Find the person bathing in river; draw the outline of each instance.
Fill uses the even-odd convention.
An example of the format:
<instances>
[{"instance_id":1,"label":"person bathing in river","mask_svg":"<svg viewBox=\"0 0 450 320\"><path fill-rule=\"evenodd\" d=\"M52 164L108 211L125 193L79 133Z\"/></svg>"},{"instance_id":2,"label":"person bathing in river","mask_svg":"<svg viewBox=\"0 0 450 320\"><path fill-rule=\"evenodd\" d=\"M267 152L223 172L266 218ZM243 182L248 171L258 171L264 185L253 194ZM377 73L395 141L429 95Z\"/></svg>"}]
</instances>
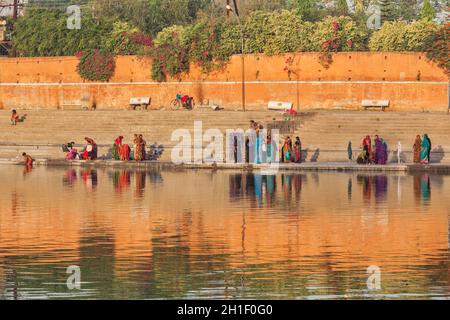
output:
<instances>
[{"instance_id":1,"label":"person bathing in river","mask_svg":"<svg viewBox=\"0 0 450 320\"><path fill-rule=\"evenodd\" d=\"M21 154L23 155L22 156L24 161L24 165L27 167L32 167L33 165L34 160L29 154L28 156L25 152Z\"/></svg>"}]
</instances>

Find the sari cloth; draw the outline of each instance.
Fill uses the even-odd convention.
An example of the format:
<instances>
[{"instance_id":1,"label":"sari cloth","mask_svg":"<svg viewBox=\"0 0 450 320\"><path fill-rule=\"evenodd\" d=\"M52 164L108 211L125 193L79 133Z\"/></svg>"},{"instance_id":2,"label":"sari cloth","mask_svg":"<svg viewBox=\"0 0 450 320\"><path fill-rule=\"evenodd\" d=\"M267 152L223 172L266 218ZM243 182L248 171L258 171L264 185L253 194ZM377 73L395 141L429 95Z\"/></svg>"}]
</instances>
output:
<instances>
[{"instance_id":1,"label":"sari cloth","mask_svg":"<svg viewBox=\"0 0 450 320\"><path fill-rule=\"evenodd\" d=\"M267 141L266 139L267 147L267 152L266 150L267 157L267 161L268 163L272 163L272 138L270 134L270 132L267 136Z\"/></svg>"},{"instance_id":2,"label":"sari cloth","mask_svg":"<svg viewBox=\"0 0 450 320\"><path fill-rule=\"evenodd\" d=\"M421 161L421 156L422 140L420 136L418 134L417 136L413 146L414 158L414 163L420 163Z\"/></svg>"},{"instance_id":3,"label":"sari cloth","mask_svg":"<svg viewBox=\"0 0 450 320\"><path fill-rule=\"evenodd\" d=\"M130 156L131 150L128 144L124 144L119 147L119 154L120 160L124 161L128 161L130 160Z\"/></svg>"},{"instance_id":4,"label":"sari cloth","mask_svg":"<svg viewBox=\"0 0 450 320\"><path fill-rule=\"evenodd\" d=\"M283 162L287 163L292 161L292 146L290 138L286 138L282 149Z\"/></svg>"},{"instance_id":5,"label":"sari cloth","mask_svg":"<svg viewBox=\"0 0 450 320\"><path fill-rule=\"evenodd\" d=\"M302 147L300 139L297 139L295 143L294 150L294 161L297 163L301 163L302 159Z\"/></svg>"},{"instance_id":6,"label":"sari cloth","mask_svg":"<svg viewBox=\"0 0 450 320\"><path fill-rule=\"evenodd\" d=\"M254 153L255 151L254 157L255 161L254 162L258 164L262 163L261 162L261 143L260 130L258 129L256 129L256 135Z\"/></svg>"},{"instance_id":7,"label":"sari cloth","mask_svg":"<svg viewBox=\"0 0 450 320\"><path fill-rule=\"evenodd\" d=\"M430 159L429 159L431 144L429 139L427 135L425 134L422 141L421 151L420 155L421 163L424 164L428 164Z\"/></svg>"},{"instance_id":8,"label":"sari cloth","mask_svg":"<svg viewBox=\"0 0 450 320\"><path fill-rule=\"evenodd\" d=\"M116 138L112 148L112 158L116 160L120 160L120 148L122 144L122 139L123 138L120 137Z\"/></svg>"}]
</instances>

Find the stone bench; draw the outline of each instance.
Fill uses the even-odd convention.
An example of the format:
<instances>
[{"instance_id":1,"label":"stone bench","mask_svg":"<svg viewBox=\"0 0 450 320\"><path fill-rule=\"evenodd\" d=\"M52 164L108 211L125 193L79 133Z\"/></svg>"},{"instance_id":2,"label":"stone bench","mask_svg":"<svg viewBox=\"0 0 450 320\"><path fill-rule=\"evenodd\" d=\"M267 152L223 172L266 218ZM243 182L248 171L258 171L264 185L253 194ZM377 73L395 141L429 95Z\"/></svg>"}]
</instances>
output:
<instances>
[{"instance_id":1,"label":"stone bench","mask_svg":"<svg viewBox=\"0 0 450 320\"><path fill-rule=\"evenodd\" d=\"M361 104L361 108L364 110L366 110L369 108L381 108L384 113L385 109L389 107L390 101L388 100L362 100Z\"/></svg>"},{"instance_id":2,"label":"stone bench","mask_svg":"<svg viewBox=\"0 0 450 320\"><path fill-rule=\"evenodd\" d=\"M293 103L291 102L270 101L269 101L268 105L268 109L271 110L276 110L285 111L292 110L293 108Z\"/></svg>"},{"instance_id":3,"label":"stone bench","mask_svg":"<svg viewBox=\"0 0 450 320\"><path fill-rule=\"evenodd\" d=\"M67 102L60 104L58 109L67 111L70 110L77 110L75 111L82 110L90 110L88 101L84 101L80 100L78 101L73 101Z\"/></svg>"},{"instance_id":4,"label":"stone bench","mask_svg":"<svg viewBox=\"0 0 450 320\"><path fill-rule=\"evenodd\" d=\"M147 110L147 109L151 102L151 98L149 97L132 97L129 102L129 106L131 110L135 110L140 109Z\"/></svg>"}]
</instances>

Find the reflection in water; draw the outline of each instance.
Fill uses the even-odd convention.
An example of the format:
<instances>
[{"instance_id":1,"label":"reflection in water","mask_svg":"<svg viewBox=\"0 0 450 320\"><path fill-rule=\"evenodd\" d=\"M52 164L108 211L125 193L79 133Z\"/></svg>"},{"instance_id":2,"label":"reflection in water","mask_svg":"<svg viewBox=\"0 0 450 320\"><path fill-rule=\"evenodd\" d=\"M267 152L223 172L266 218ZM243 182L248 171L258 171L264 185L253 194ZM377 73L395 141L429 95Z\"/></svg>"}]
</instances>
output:
<instances>
[{"instance_id":1,"label":"reflection in water","mask_svg":"<svg viewBox=\"0 0 450 320\"><path fill-rule=\"evenodd\" d=\"M176 172L168 171L149 171L35 168L29 175L23 176L20 168L0 168L4 183L0 185L0 297L11 299L47 298L295 298L450 297L449 202L450 177L429 175L410 176L321 173L264 175L248 173L197 171ZM69 265L79 265L82 273L82 291L69 291L65 285L67 277L66 270ZM367 268L375 264L382 269L382 290L373 292L367 290Z\"/></svg>"},{"instance_id":2,"label":"reflection in water","mask_svg":"<svg viewBox=\"0 0 450 320\"><path fill-rule=\"evenodd\" d=\"M136 171L135 174L136 192L135 191L136 197L140 198L144 196L144 192L146 184L146 172L144 171Z\"/></svg>"},{"instance_id":3,"label":"reflection in water","mask_svg":"<svg viewBox=\"0 0 450 320\"><path fill-rule=\"evenodd\" d=\"M87 190L92 190L96 188L98 183L97 172L97 170L92 170L88 169L90 170L82 170L81 175L81 177Z\"/></svg>"},{"instance_id":4,"label":"reflection in water","mask_svg":"<svg viewBox=\"0 0 450 320\"><path fill-rule=\"evenodd\" d=\"M124 170L118 171L118 170L113 172L112 177L114 188L118 194L125 190L130 186L131 180L131 172L128 170Z\"/></svg>"},{"instance_id":5,"label":"reflection in water","mask_svg":"<svg viewBox=\"0 0 450 320\"><path fill-rule=\"evenodd\" d=\"M414 191L416 202L416 203L420 203L423 205L428 205L431 197L431 180L429 175L427 174L423 174L421 175L415 175L414 178Z\"/></svg>"},{"instance_id":6,"label":"reflection in water","mask_svg":"<svg viewBox=\"0 0 450 320\"><path fill-rule=\"evenodd\" d=\"M77 179L77 173L76 169L68 169L63 177L63 184L70 187L73 186Z\"/></svg>"}]
</instances>

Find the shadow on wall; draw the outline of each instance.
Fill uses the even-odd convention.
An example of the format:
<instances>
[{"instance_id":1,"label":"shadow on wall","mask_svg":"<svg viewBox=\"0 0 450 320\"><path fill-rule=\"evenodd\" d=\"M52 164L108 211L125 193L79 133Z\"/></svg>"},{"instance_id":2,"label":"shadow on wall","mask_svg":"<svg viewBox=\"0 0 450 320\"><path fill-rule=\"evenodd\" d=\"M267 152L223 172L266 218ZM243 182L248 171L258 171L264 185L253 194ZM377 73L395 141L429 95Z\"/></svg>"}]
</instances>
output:
<instances>
[{"instance_id":1,"label":"shadow on wall","mask_svg":"<svg viewBox=\"0 0 450 320\"><path fill-rule=\"evenodd\" d=\"M412 162L412 153L410 152L401 151L400 154L400 162L403 163L407 163L410 157ZM389 160L387 161L390 163L398 163L398 150L394 150L392 153L392 156L388 157Z\"/></svg>"},{"instance_id":2,"label":"shadow on wall","mask_svg":"<svg viewBox=\"0 0 450 320\"><path fill-rule=\"evenodd\" d=\"M317 148L314 152L310 159L310 162L318 162L318 160L320 153L320 148ZM309 153L309 149L304 149L302 152L302 162L306 162Z\"/></svg>"},{"instance_id":3,"label":"shadow on wall","mask_svg":"<svg viewBox=\"0 0 450 320\"><path fill-rule=\"evenodd\" d=\"M440 145L439 144L436 148L432 149L431 154L431 163L441 163L443 159L445 156L445 152L442 146Z\"/></svg>"}]
</instances>

